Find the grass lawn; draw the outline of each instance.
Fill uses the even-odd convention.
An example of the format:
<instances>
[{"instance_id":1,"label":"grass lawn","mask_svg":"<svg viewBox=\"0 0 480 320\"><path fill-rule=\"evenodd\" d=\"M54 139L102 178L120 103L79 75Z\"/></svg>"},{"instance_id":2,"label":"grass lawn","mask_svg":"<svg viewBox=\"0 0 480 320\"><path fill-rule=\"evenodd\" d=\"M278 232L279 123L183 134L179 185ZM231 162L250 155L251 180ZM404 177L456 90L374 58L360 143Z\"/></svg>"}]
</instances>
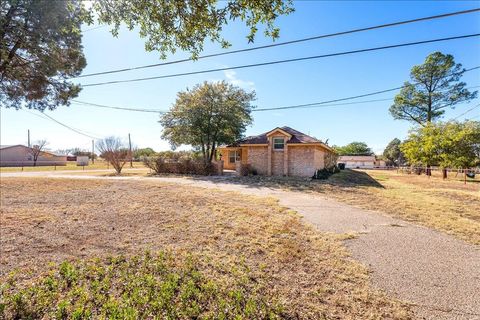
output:
<instances>
[{"instance_id":1,"label":"grass lawn","mask_svg":"<svg viewBox=\"0 0 480 320\"><path fill-rule=\"evenodd\" d=\"M289 178L263 177L237 177L233 179L239 183L248 183L299 191L312 192L318 192L343 202L367 209L375 210L409 221L424 225L456 236L468 242L475 244L480 244L480 180L470 180L465 186L461 178L455 179L454 174L450 174L450 179L445 181L438 177L429 178L424 176L401 174L395 171L377 170L345 170L332 176L327 181Z\"/></svg>"},{"instance_id":2,"label":"grass lawn","mask_svg":"<svg viewBox=\"0 0 480 320\"><path fill-rule=\"evenodd\" d=\"M248 196L239 194L150 181L116 180L78 180L35 178L2 178L1 200L0 311L4 313L2 318L30 315L34 318L71 317L152 318L154 314L164 318L221 318L350 319L403 319L412 317L407 306L371 288L367 269L352 260L343 246L340 236L319 233L303 222L299 215L280 206L273 199ZM14 270L19 270L12 276L7 275Z\"/></svg>"}]
</instances>

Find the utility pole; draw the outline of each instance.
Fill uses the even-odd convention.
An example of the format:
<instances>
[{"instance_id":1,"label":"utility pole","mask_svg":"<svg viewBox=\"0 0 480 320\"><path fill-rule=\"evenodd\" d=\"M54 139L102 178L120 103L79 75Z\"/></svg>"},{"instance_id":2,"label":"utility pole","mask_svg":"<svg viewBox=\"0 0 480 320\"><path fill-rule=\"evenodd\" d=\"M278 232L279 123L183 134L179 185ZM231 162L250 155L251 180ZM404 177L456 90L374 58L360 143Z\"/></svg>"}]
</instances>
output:
<instances>
[{"instance_id":1,"label":"utility pole","mask_svg":"<svg viewBox=\"0 0 480 320\"><path fill-rule=\"evenodd\" d=\"M128 136L129 142L129 147L130 163L130 167L133 168L133 164L132 159L133 157L132 152L131 137L129 132Z\"/></svg>"},{"instance_id":2,"label":"utility pole","mask_svg":"<svg viewBox=\"0 0 480 320\"><path fill-rule=\"evenodd\" d=\"M28 128L28 147L30 148L31 147L30 138L30 131Z\"/></svg>"},{"instance_id":3,"label":"utility pole","mask_svg":"<svg viewBox=\"0 0 480 320\"><path fill-rule=\"evenodd\" d=\"M94 148L94 140L92 140L92 164L94 164L95 151Z\"/></svg>"}]
</instances>

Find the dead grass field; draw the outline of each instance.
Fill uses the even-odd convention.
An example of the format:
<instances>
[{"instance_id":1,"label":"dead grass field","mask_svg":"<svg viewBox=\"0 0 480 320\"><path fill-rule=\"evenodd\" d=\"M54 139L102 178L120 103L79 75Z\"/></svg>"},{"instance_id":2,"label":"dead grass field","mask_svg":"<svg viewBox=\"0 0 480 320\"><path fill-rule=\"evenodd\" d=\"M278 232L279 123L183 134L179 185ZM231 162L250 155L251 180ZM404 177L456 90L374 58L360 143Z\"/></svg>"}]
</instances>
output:
<instances>
[{"instance_id":1,"label":"dead grass field","mask_svg":"<svg viewBox=\"0 0 480 320\"><path fill-rule=\"evenodd\" d=\"M1 249L0 274L4 276L13 269L20 268L23 274L33 277L44 269L49 261L59 262L68 259L99 257L115 254L138 254L146 250L169 250L180 253L191 253L205 258L204 271L212 277L216 276L217 265L233 268L242 264L251 271L249 281L263 284L265 296L279 301L284 307L283 319L404 319L412 316L407 306L370 288L367 270L349 258L339 236L321 234L303 222L299 215L279 206L273 199L264 199L238 194L149 181L75 180L36 178L3 178L1 184Z\"/></svg>"},{"instance_id":2,"label":"dead grass field","mask_svg":"<svg viewBox=\"0 0 480 320\"><path fill-rule=\"evenodd\" d=\"M264 177L236 177L232 182L254 184L277 188L306 192L318 192L342 202L363 208L374 210L416 223L431 227L455 236L473 244L480 244L480 183L476 181L470 182L465 185L462 180L455 180L452 174L450 180L444 181L440 178L429 178L424 176L401 174L395 171L377 170L345 170L332 176L327 180L316 180L288 178Z\"/></svg>"},{"instance_id":3,"label":"dead grass field","mask_svg":"<svg viewBox=\"0 0 480 320\"><path fill-rule=\"evenodd\" d=\"M30 166L23 167L0 167L0 172L19 172L23 171L27 172L48 171L61 171L65 170L72 171L79 171L100 170L98 169L107 170L113 170L112 166L106 162L102 160L97 160L94 164L90 164L84 167L82 166L77 166L75 161L68 161L66 166L38 166L34 167ZM142 162L133 162L133 168L142 168L147 169ZM125 163L124 170L130 169L130 163Z\"/></svg>"}]
</instances>

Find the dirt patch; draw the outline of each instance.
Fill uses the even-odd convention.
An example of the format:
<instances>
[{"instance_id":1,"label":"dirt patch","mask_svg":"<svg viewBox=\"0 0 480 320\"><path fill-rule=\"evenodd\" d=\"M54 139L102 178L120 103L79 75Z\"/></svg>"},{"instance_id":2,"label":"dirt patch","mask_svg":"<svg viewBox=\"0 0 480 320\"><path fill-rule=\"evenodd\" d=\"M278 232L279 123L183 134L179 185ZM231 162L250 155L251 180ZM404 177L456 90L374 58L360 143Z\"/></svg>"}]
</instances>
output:
<instances>
[{"instance_id":1,"label":"dirt patch","mask_svg":"<svg viewBox=\"0 0 480 320\"><path fill-rule=\"evenodd\" d=\"M1 224L2 228L0 272L4 275L15 268L34 269L32 277L50 261L58 262L68 259L99 257L115 254L136 254L148 248L153 251L169 249L178 252L189 252L207 257L212 265L234 266L242 262L254 273L266 281L267 295L275 297L285 306L285 318L330 318L334 319L383 318L409 318L411 314L406 306L370 288L367 270L350 259L339 237L319 233L304 223L297 214L279 206L274 200L257 198L230 192L224 192L184 186L145 181L107 180L78 180L31 178L3 178L2 183L1 206Z\"/></svg>"}]
</instances>

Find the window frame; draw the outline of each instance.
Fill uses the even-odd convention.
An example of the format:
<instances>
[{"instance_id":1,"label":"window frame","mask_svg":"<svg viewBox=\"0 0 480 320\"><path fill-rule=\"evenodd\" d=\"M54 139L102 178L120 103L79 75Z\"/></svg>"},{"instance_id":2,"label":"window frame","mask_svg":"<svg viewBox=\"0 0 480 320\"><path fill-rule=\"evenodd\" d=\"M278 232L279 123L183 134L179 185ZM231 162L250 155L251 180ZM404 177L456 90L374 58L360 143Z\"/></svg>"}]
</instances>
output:
<instances>
[{"instance_id":1,"label":"window frame","mask_svg":"<svg viewBox=\"0 0 480 320\"><path fill-rule=\"evenodd\" d=\"M283 151L285 148L285 144L286 142L284 137L274 137L273 136L272 141L273 150L278 151ZM275 141L276 140L280 140L282 141L281 144ZM276 147L277 145L281 145L281 148Z\"/></svg>"},{"instance_id":2,"label":"window frame","mask_svg":"<svg viewBox=\"0 0 480 320\"><path fill-rule=\"evenodd\" d=\"M228 153L228 162L231 164L238 162L236 161L241 161L241 154L242 154L241 150L229 150ZM232 163L232 157L234 160ZM233 152L233 156L232 155Z\"/></svg>"},{"instance_id":3,"label":"window frame","mask_svg":"<svg viewBox=\"0 0 480 320\"><path fill-rule=\"evenodd\" d=\"M234 163L236 162L236 150L230 150L229 152L228 150L228 155L229 163ZM233 162L231 161L232 159L232 155L231 155L233 152L233 157L234 161Z\"/></svg>"}]
</instances>

